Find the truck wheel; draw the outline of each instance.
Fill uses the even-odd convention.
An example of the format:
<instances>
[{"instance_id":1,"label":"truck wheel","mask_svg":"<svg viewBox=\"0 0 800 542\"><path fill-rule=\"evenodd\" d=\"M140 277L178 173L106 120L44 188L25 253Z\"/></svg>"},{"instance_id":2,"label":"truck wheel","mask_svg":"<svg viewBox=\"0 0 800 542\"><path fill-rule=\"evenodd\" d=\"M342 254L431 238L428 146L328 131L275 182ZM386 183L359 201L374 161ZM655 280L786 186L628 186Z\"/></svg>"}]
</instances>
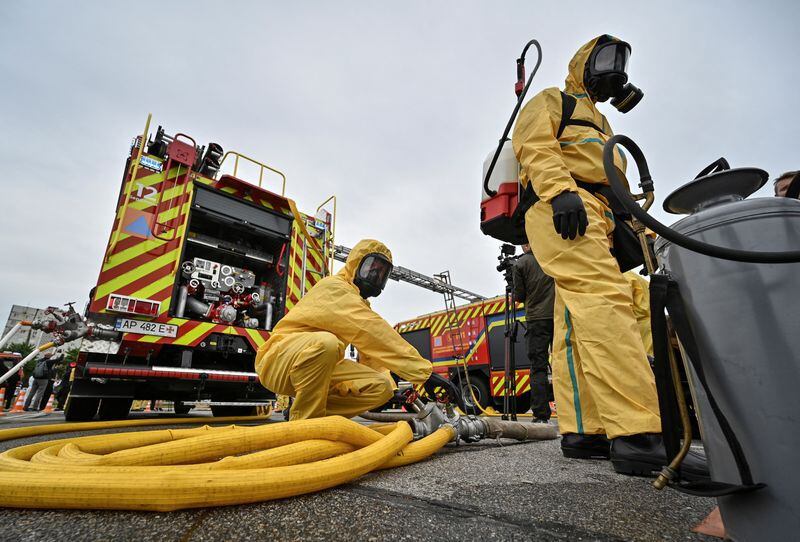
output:
<instances>
[{"instance_id":1,"label":"truck wheel","mask_svg":"<svg viewBox=\"0 0 800 542\"><path fill-rule=\"evenodd\" d=\"M180 401L173 401L173 409L176 414L180 415L184 415L188 414L193 407L192 405L187 405Z\"/></svg>"},{"instance_id":2,"label":"truck wheel","mask_svg":"<svg viewBox=\"0 0 800 542\"><path fill-rule=\"evenodd\" d=\"M488 387L485 377L472 374L470 376L470 382L472 386L472 390L479 404L482 408L486 408L490 402L490 397ZM480 410L475 406L474 401L467 382L466 377L462 377L462 394L467 410L467 414L480 414Z\"/></svg>"},{"instance_id":3,"label":"truck wheel","mask_svg":"<svg viewBox=\"0 0 800 542\"><path fill-rule=\"evenodd\" d=\"M103 398L100 403L98 414L99 420L119 420L127 418L133 401L132 399L118 398Z\"/></svg>"},{"instance_id":4,"label":"truck wheel","mask_svg":"<svg viewBox=\"0 0 800 542\"><path fill-rule=\"evenodd\" d=\"M91 397L69 397L66 404L64 412L65 420L69 422L76 422L89 421L93 419L98 410L100 399Z\"/></svg>"},{"instance_id":5,"label":"truck wheel","mask_svg":"<svg viewBox=\"0 0 800 542\"><path fill-rule=\"evenodd\" d=\"M217 405L211 405L211 409L213 416L217 417L238 416L250 416L256 414L256 406L239 406Z\"/></svg>"}]
</instances>

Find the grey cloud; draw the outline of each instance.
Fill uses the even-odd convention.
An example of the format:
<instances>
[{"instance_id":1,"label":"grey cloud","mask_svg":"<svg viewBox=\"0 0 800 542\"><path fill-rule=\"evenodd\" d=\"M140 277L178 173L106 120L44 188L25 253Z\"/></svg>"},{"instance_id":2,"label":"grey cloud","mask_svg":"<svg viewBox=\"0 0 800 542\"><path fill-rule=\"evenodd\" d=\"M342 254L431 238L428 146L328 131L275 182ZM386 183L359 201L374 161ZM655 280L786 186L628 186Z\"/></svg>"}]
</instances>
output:
<instances>
[{"instance_id":1,"label":"grey cloud","mask_svg":"<svg viewBox=\"0 0 800 542\"><path fill-rule=\"evenodd\" d=\"M798 4L786 1L763 6L744 2L616 2L613 9L595 3L463 2L142 2L135 4L42 1L37 3L5 2L0 9L0 188L0 252L6 264L0 285L0 317L16 302L44 305L84 299L97 276L113 215L125 154L150 110L156 124L265 159L289 175L288 192L305 209L311 209L333 192L339 197L339 242L352 245L361 237L378 237L391 247L399 264L428 274L450 268L455 282L474 291L499 295L504 285L494 269L498 243L481 235L478 228L481 162L494 146L513 105L514 60L527 39L539 38L545 59L532 91L563 83L567 62L579 45L605 31L633 43L632 76L646 91L645 101L629 116L606 111L616 132L631 135L647 152L658 186L658 200L722 154L734 164L761 166L773 173L799 167L793 128L798 119L793 104L799 77L796 65ZM442 307L442 299L435 294L394 282L374 306L392 322Z\"/></svg>"}]
</instances>

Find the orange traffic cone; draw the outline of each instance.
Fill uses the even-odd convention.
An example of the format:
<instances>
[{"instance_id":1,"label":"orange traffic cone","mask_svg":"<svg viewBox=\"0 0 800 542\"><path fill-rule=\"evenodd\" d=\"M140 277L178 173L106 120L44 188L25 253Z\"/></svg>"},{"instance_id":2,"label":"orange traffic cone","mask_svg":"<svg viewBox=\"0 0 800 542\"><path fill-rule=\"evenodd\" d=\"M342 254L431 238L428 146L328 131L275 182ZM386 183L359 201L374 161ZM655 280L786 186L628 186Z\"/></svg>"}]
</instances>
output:
<instances>
[{"instance_id":1,"label":"orange traffic cone","mask_svg":"<svg viewBox=\"0 0 800 542\"><path fill-rule=\"evenodd\" d=\"M5 414L4 410L5 406L5 387L1 387L3 388L0 388L0 416L4 415Z\"/></svg>"},{"instance_id":2,"label":"orange traffic cone","mask_svg":"<svg viewBox=\"0 0 800 542\"><path fill-rule=\"evenodd\" d=\"M45 413L52 413L54 410L54 398L55 400L54 394L51 393L50 397L44 410Z\"/></svg>"},{"instance_id":3,"label":"orange traffic cone","mask_svg":"<svg viewBox=\"0 0 800 542\"><path fill-rule=\"evenodd\" d=\"M24 410L25 396L28 388L22 388L19 393L17 400L13 408L10 412L12 413L23 412Z\"/></svg>"}]
</instances>

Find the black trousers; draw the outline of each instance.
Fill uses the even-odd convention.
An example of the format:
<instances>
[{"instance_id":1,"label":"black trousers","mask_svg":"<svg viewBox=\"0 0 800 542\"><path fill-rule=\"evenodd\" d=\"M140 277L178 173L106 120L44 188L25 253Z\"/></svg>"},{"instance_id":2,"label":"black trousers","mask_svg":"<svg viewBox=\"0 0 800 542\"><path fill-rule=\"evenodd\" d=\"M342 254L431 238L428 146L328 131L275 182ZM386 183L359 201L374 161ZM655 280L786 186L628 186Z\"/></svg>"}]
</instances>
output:
<instances>
[{"instance_id":1,"label":"black trousers","mask_svg":"<svg viewBox=\"0 0 800 542\"><path fill-rule=\"evenodd\" d=\"M526 321L526 331L527 351L531 366L530 375L532 412L536 418L548 419L552 416L549 402L552 395L552 388L548 381L549 352L553 339L553 319L548 319Z\"/></svg>"},{"instance_id":2,"label":"black trousers","mask_svg":"<svg viewBox=\"0 0 800 542\"><path fill-rule=\"evenodd\" d=\"M9 410L13 405L14 398L14 394L16 390L17 385L20 380L18 373L14 373L3 385L5 386L5 404L4 406L5 410ZM5 371L8 369L0 367L0 370Z\"/></svg>"}]
</instances>

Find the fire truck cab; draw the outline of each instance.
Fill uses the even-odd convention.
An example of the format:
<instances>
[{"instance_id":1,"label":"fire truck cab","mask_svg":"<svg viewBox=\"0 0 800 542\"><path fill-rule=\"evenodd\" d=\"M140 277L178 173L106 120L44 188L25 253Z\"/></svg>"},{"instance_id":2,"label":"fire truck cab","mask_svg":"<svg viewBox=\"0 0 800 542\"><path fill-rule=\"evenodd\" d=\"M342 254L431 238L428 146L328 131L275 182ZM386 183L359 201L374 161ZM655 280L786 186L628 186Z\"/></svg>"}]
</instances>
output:
<instances>
[{"instance_id":1,"label":"fire truck cab","mask_svg":"<svg viewBox=\"0 0 800 542\"><path fill-rule=\"evenodd\" d=\"M151 135L149 117L143 134L135 138L127 158L113 224L96 286L92 289L85 317L98 329L105 329L115 339L101 340L83 339L65 414L67 420L118 419L126 417L134 399L174 401L175 413L185 413L196 404L208 403L214 415L245 415L275 396L261 385L254 370L255 354L277 322L331 268L334 216L323 207L336 199L330 198L312 215L301 214L285 195L286 176L275 168L213 143L201 147L186 134L169 135L160 127ZM257 177L257 182L245 181L240 173L246 162Z\"/></svg>"}]
</instances>

